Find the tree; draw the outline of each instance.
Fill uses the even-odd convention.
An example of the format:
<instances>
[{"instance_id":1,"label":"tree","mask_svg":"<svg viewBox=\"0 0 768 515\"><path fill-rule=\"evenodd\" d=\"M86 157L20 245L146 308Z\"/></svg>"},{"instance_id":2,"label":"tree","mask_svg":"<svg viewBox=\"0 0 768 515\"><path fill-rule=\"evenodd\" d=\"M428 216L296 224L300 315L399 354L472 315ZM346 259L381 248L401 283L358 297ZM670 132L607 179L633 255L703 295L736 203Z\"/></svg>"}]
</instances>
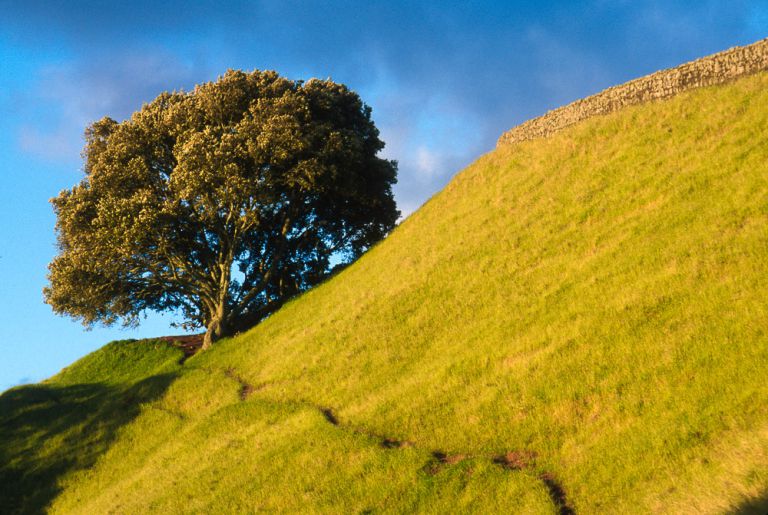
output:
<instances>
[{"instance_id":1,"label":"tree","mask_svg":"<svg viewBox=\"0 0 768 515\"><path fill-rule=\"evenodd\" d=\"M399 216L390 187L396 182L396 163L377 156L384 145L371 118L371 111L351 89L328 80L290 81L271 71L229 71L215 82L199 85L190 92L163 93L120 124L107 116L87 128L83 155L85 176L79 184L51 199L57 218L58 256L51 262L44 297L56 313L70 315L88 327L98 323L136 325L146 310L181 312L186 328L205 327L204 349L219 338L250 327L278 308L285 300L325 279L334 262L349 263L389 232Z\"/></svg>"}]
</instances>

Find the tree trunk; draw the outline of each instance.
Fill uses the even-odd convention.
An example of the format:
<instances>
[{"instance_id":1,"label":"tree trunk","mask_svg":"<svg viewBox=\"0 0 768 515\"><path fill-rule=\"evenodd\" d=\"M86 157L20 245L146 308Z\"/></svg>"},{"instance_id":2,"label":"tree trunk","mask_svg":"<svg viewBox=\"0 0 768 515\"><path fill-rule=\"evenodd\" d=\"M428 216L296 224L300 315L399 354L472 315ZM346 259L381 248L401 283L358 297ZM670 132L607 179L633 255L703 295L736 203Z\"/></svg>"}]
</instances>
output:
<instances>
[{"instance_id":1,"label":"tree trunk","mask_svg":"<svg viewBox=\"0 0 768 515\"><path fill-rule=\"evenodd\" d=\"M214 334L214 326L212 323L207 329L203 339L201 350L204 351L210 349L213 343L217 338Z\"/></svg>"},{"instance_id":2,"label":"tree trunk","mask_svg":"<svg viewBox=\"0 0 768 515\"><path fill-rule=\"evenodd\" d=\"M203 344L201 350L206 350L210 348L214 342L223 337L231 334L230 320L229 320L231 313L228 304L228 293L230 282L231 269L233 257L230 253L219 265L220 277L219 275L218 297L215 304L216 306L215 312L211 314L211 319L207 326L207 330L203 340Z\"/></svg>"},{"instance_id":3,"label":"tree trunk","mask_svg":"<svg viewBox=\"0 0 768 515\"><path fill-rule=\"evenodd\" d=\"M227 322L228 314L223 306L220 306L213 320L208 324L206 333L205 333L201 350L206 350L210 348L214 342L223 337L230 335L230 330L229 325Z\"/></svg>"},{"instance_id":4,"label":"tree trunk","mask_svg":"<svg viewBox=\"0 0 768 515\"><path fill-rule=\"evenodd\" d=\"M229 335L229 331L227 331L225 324L220 319L216 319L210 323L204 336L201 350L206 350L210 348L214 342L221 338Z\"/></svg>"}]
</instances>

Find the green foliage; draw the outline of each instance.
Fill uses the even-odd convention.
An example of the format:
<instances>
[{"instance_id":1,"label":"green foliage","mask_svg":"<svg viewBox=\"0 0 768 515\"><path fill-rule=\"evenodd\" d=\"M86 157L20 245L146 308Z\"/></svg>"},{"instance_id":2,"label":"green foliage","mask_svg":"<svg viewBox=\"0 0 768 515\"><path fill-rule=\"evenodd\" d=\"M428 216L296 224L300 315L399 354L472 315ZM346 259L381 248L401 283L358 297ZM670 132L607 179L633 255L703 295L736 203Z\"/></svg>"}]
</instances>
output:
<instances>
[{"instance_id":1,"label":"green foliage","mask_svg":"<svg viewBox=\"0 0 768 515\"><path fill-rule=\"evenodd\" d=\"M768 496L768 307L768 75L763 74L720 87L702 89L579 124L552 137L497 150L474 163L383 242L337 276L292 301L248 333L221 342L212 351L190 358L160 398L146 403L88 469L62 475L52 513L223 512L469 512L560 513L548 477L563 489L568 505L581 513L765 513ZM494 463L491 457L514 452L531 458L517 470ZM453 463L435 464L434 451L466 457ZM68 446L50 438L50 453L67 453ZM413 444L401 448L382 445L384 437ZM318 408L332 408L336 426Z\"/></svg>"},{"instance_id":2,"label":"green foliage","mask_svg":"<svg viewBox=\"0 0 768 515\"><path fill-rule=\"evenodd\" d=\"M208 341L253 325L289 297L321 281L329 271L331 256L339 255L349 263L391 230L398 216L390 187L396 180L396 163L376 157L384 145L371 118L371 110L349 88L329 81L292 82L272 72L228 72L216 82L200 85L189 93L164 93L121 124L105 117L86 130L85 177L80 184L53 199L61 254L52 262L45 297L57 313L70 315L89 325L99 322L135 324L144 310L180 310L190 326L209 328ZM233 266L240 274L233 279Z\"/></svg>"}]
</instances>

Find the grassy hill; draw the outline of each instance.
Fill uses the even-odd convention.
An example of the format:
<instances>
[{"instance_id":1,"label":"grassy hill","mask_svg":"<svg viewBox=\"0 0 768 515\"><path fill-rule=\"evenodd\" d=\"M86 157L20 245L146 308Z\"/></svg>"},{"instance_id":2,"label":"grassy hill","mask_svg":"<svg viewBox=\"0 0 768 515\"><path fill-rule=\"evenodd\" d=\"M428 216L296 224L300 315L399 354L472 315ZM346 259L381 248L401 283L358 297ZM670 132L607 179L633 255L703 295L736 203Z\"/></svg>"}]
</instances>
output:
<instances>
[{"instance_id":1,"label":"grassy hill","mask_svg":"<svg viewBox=\"0 0 768 515\"><path fill-rule=\"evenodd\" d=\"M580 123L548 138L500 148L480 158L373 250L331 280L290 303L259 326L179 365L180 352L156 342L114 342L43 383L11 390L0 396L0 491L5 507L28 512L47 506L53 513L220 512L265 511L370 513L391 512L648 513L764 513L768 507L768 141L768 73L723 86L704 88Z\"/></svg>"}]
</instances>

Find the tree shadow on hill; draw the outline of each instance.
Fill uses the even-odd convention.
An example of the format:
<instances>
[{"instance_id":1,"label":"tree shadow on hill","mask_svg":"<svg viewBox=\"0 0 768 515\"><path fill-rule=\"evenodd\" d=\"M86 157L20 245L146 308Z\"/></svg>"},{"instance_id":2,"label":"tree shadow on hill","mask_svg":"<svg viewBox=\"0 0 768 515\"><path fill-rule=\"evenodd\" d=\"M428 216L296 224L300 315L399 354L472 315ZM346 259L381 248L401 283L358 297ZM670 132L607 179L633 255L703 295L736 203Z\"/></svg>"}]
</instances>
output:
<instances>
[{"instance_id":1,"label":"tree shadow on hill","mask_svg":"<svg viewBox=\"0 0 768 515\"><path fill-rule=\"evenodd\" d=\"M47 385L33 385L16 388L0 395L0 513L44 513L48 504L60 493L59 479L66 473L91 467L110 446L120 427L128 423L138 415L141 404L157 399L168 387L175 378L175 374L164 374L151 377L134 384L120 387L101 384Z\"/></svg>"},{"instance_id":2,"label":"tree shadow on hill","mask_svg":"<svg viewBox=\"0 0 768 515\"><path fill-rule=\"evenodd\" d=\"M735 515L763 515L768 514L768 491L764 491L763 493L755 497L746 500L739 504L732 512Z\"/></svg>"}]
</instances>

